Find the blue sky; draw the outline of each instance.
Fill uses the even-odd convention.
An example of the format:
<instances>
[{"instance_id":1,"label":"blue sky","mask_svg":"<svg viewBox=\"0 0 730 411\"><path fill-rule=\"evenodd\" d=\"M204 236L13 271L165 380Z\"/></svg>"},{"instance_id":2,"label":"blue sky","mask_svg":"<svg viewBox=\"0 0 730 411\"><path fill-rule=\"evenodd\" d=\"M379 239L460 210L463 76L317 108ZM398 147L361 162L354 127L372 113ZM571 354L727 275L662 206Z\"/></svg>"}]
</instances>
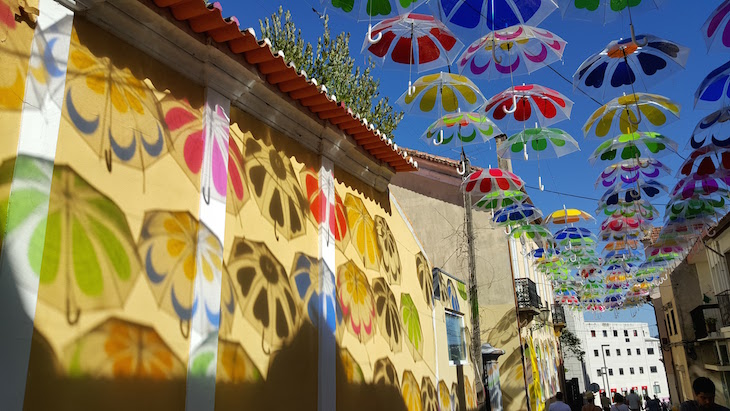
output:
<instances>
[{"instance_id":1,"label":"blue sky","mask_svg":"<svg viewBox=\"0 0 730 411\"><path fill-rule=\"evenodd\" d=\"M697 122L710 112L693 110L694 92L706 74L727 61L727 57L718 53L707 54L700 28L719 1L706 1L666 0L661 10L635 15L634 20L637 34L648 33L676 42L691 49L690 57L685 70L656 85L649 91L671 98L682 106L681 119L660 131L679 143L680 151L684 147ZM584 139L581 130L582 125L598 105L580 92L550 69L544 68L529 75L516 77L516 83L535 83L555 89L574 101L571 120L556 124L580 142L581 151L558 159L540 161L541 173L546 190L542 192L533 188L529 192L535 204L547 213L566 205L593 213L599 193L594 187L594 182L602 167L591 167L586 160L598 144L600 140ZM577 68L588 56L599 51L612 40L629 37L628 21L617 20L603 26L599 23L564 20L557 11L539 25L560 36L568 42L562 63L555 63L552 67L569 80ZM221 0L224 16L235 15L243 27L252 27L260 34L259 20L275 12L280 5L292 12L294 20L308 41L315 43L322 30L322 22L312 8L324 11L318 0L251 0L244 2L229 0ZM430 147L420 140L420 135L433 119L406 116L393 135L399 145L428 152ZM359 22L334 14L329 21L333 35L343 31L351 31L351 50L361 64L366 59L359 53L367 28L367 22ZM405 90L408 80L408 71L376 69L374 75L381 78L381 93L394 102ZM586 314L586 321L639 321L655 324L652 307L645 307L637 311L624 310L618 313ZM496 155L493 144L469 149L468 154L477 166L496 165ZM538 186L537 164L533 161L514 161L514 171L532 187ZM487 99L510 86L510 79L493 81L475 80ZM681 161L678 155L672 155L663 159L675 172ZM652 202L661 210L668 199L664 197ZM429 13L428 6L422 6L417 12ZM671 187L675 181L666 178L663 182ZM653 334L657 328L651 327Z\"/></svg>"}]
</instances>

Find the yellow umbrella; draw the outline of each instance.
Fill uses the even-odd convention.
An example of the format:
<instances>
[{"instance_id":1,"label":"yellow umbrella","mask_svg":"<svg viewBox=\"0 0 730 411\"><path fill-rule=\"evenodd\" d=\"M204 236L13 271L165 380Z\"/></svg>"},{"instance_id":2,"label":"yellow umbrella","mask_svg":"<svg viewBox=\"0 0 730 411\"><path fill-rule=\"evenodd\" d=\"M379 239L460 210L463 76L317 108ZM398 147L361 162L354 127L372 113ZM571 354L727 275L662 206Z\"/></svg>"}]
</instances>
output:
<instances>
[{"instance_id":1,"label":"yellow umbrella","mask_svg":"<svg viewBox=\"0 0 730 411\"><path fill-rule=\"evenodd\" d=\"M478 88L470 79L461 75L441 72L436 74L425 75L416 80L412 87L401 96L397 102L407 113L414 114L436 115L440 116L447 113L453 113L458 111L467 112L475 111L487 101Z\"/></svg>"},{"instance_id":2,"label":"yellow umbrella","mask_svg":"<svg viewBox=\"0 0 730 411\"><path fill-rule=\"evenodd\" d=\"M262 375L245 350L239 342L220 339L214 334L210 334L191 356L191 374L197 377L208 376L215 377L217 381L232 383L240 383L262 381Z\"/></svg>"},{"instance_id":3,"label":"yellow umbrella","mask_svg":"<svg viewBox=\"0 0 730 411\"><path fill-rule=\"evenodd\" d=\"M591 134L601 138L618 134L630 134L638 131L638 124L645 118L653 127L661 127L679 119L680 106L671 100L660 95L645 93L634 93L615 98L594 112L583 127L584 136Z\"/></svg>"},{"instance_id":4,"label":"yellow umbrella","mask_svg":"<svg viewBox=\"0 0 730 411\"><path fill-rule=\"evenodd\" d=\"M422 377L421 390L421 395L422 405L423 411L439 411L438 400L438 396L435 388L430 378L426 376Z\"/></svg>"},{"instance_id":5,"label":"yellow umbrella","mask_svg":"<svg viewBox=\"0 0 730 411\"><path fill-rule=\"evenodd\" d=\"M404 371L402 381L401 392L408 411L422 411L422 407L421 392L417 380L411 371Z\"/></svg>"},{"instance_id":6,"label":"yellow umbrella","mask_svg":"<svg viewBox=\"0 0 730 411\"><path fill-rule=\"evenodd\" d=\"M367 269L379 270L380 250L378 246L378 240L375 229L375 222L370 215L361 199L349 193L345 197L345 205L347 212L347 219L351 234L351 239L352 243L355 247L357 254L362 258L363 264Z\"/></svg>"},{"instance_id":7,"label":"yellow umbrella","mask_svg":"<svg viewBox=\"0 0 730 411\"><path fill-rule=\"evenodd\" d=\"M569 224L576 223L582 221L589 221L594 220L593 216L586 212L578 209L567 209L563 208L565 209L555 211L547 216L544 220L543 224L547 224L551 223L556 224Z\"/></svg>"},{"instance_id":8,"label":"yellow umbrella","mask_svg":"<svg viewBox=\"0 0 730 411\"><path fill-rule=\"evenodd\" d=\"M448 387L442 379L438 384L438 391L439 403L442 410L451 410L451 405L452 399Z\"/></svg>"}]
</instances>

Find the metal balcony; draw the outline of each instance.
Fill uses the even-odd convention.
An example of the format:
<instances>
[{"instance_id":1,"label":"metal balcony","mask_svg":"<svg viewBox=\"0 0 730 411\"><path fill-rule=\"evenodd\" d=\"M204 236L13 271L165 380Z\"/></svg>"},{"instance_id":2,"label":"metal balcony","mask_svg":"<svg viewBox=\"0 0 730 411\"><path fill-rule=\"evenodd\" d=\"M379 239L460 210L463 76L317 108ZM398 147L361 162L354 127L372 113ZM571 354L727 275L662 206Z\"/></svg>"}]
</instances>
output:
<instances>
[{"instance_id":1,"label":"metal balcony","mask_svg":"<svg viewBox=\"0 0 730 411\"><path fill-rule=\"evenodd\" d=\"M718 304L704 304L698 306L690 312L691 317L695 334L695 339L698 340L708 337L710 334L718 331L722 325L721 320L721 312Z\"/></svg>"},{"instance_id":2,"label":"metal balcony","mask_svg":"<svg viewBox=\"0 0 730 411\"><path fill-rule=\"evenodd\" d=\"M557 329L563 329L566 325L566 321L565 312L563 306L558 304L552 305L552 314L553 326Z\"/></svg>"},{"instance_id":3,"label":"metal balcony","mask_svg":"<svg viewBox=\"0 0 730 411\"><path fill-rule=\"evenodd\" d=\"M726 326L730 326L730 291L724 291L715 295L717 299L720 312L720 324L718 324L718 329Z\"/></svg>"},{"instance_id":4,"label":"metal balcony","mask_svg":"<svg viewBox=\"0 0 730 411\"><path fill-rule=\"evenodd\" d=\"M538 296L536 284L531 280L527 278L515 279L515 289L517 300L517 305L520 312L530 313L535 315L540 313L541 303L539 296Z\"/></svg>"}]
</instances>

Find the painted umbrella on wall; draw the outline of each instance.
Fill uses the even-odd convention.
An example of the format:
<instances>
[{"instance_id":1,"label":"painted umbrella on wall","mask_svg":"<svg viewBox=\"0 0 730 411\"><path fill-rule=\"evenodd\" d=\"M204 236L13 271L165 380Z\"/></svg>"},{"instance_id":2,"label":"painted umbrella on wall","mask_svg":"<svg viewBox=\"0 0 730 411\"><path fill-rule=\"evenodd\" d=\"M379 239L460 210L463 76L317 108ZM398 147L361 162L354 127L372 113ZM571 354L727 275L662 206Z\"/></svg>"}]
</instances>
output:
<instances>
[{"instance_id":1,"label":"painted umbrella on wall","mask_svg":"<svg viewBox=\"0 0 730 411\"><path fill-rule=\"evenodd\" d=\"M701 29L703 38L706 44L708 52L715 51L725 52L730 51L730 0L725 0L710 14Z\"/></svg>"},{"instance_id":2,"label":"painted umbrella on wall","mask_svg":"<svg viewBox=\"0 0 730 411\"><path fill-rule=\"evenodd\" d=\"M14 204L9 213L0 217L6 230L1 236L8 256L12 258L13 270L21 287L37 295L40 300L63 312L69 324L76 324L82 310L91 310L122 307L131 291L140 270L140 263L135 244L125 214L114 201L97 190L68 166L22 155L3 163L0 170L5 172L0 180L1 208L6 211L10 201ZM13 193L9 188L13 183Z\"/></svg>"},{"instance_id":3,"label":"painted umbrella on wall","mask_svg":"<svg viewBox=\"0 0 730 411\"><path fill-rule=\"evenodd\" d=\"M651 35L638 35L637 40L641 46L629 39L617 40L611 42L600 52L591 56L584 61L573 76L573 85L600 100L619 95L623 92L645 91L678 71L683 70L688 59L689 49L674 42Z\"/></svg>"},{"instance_id":4,"label":"painted umbrella on wall","mask_svg":"<svg viewBox=\"0 0 730 411\"><path fill-rule=\"evenodd\" d=\"M350 193L347 193L344 203L347 211L347 220L352 239L352 245L354 246L358 256L362 258L363 266L370 269L379 270L380 250L374 221L362 200Z\"/></svg>"},{"instance_id":5,"label":"painted umbrella on wall","mask_svg":"<svg viewBox=\"0 0 730 411\"><path fill-rule=\"evenodd\" d=\"M438 395L435 387L430 377L424 376L421 383L421 395L422 411L439 411L438 400Z\"/></svg>"},{"instance_id":6,"label":"painted umbrella on wall","mask_svg":"<svg viewBox=\"0 0 730 411\"><path fill-rule=\"evenodd\" d=\"M364 375L362 369L348 349L344 348L339 348L339 356L342 363L343 369L345 375L346 381L350 384L363 384L365 380Z\"/></svg>"},{"instance_id":7,"label":"painted umbrella on wall","mask_svg":"<svg viewBox=\"0 0 730 411\"><path fill-rule=\"evenodd\" d=\"M198 377L214 377L218 382L235 383L242 383L257 382L262 380L262 375L243 347L239 342L220 339L213 333L208 336L203 342L191 355L191 375Z\"/></svg>"},{"instance_id":8,"label":"painted umbrella on wall","mask_svg":"<svg viewBox=\"0 0 730 411\"><path fill-rule=\"evenodd\" d=\"M415 362L423 359L423 336L419 313L410 295L406 293L401 293L400 303L400 307L406 339L406 343Z\"/></svg>"},{"instance_id":9,"label":"painted umbrella on wall","mask_svg":"<svg viewBox=\"0 0 730 411\"><path fill-rule=\"evenodd\" d=\"M314 225L317 226L328 220L329 231L334 237L336 246L343 252L350 241L350 231L348 230L347 211L343 201L334 186L334 178L330 172L325 178L324 184L320 185L320 176L314 169L305 167L300 172L300 176L309 204L310 211L309 215Z\"/></svg>"},{"instance_id":10,"label":"painted umbrella on wall","mask_svg":"<svg viewBox=\"0 0 730 411\"><path fill-rule=\"evenodd\" d=\"M277 238L280 232L286 240L290 240L306 233L306 226L305 221L309 213L309 203L303 193L289 158L275 147L256 140L252 137L248 137L244 142L245 154L245 166L249 181L252 187L252 194L262 214L274 227L274 232Z\"/></svg>"},{"instance_id":11,"label":"painted umbrella on wall","mask_svg":"<svg viewBox=\"0 0 730 411\"><path fill-rule=\"evenodd\" d=\"M351 260L339 266L337 270L337 291L338 301L342 309L344 318L348 325L348 330L361 342L367 342L373 337L375 330L374 323L376 315L375 306L372 289L365 274L357 267L356 263Z\"/></svg>"},{"instance_id":12,"label":"painted umbrella on wall","mask_svg":"<svg viewBox=\"0 0 730 411\"><path fill-rule=\"evenodd\" d=\"M561 38L549 31L535 27L523 25L518 25L492 32L470 44L467 49L458 60L459 73L476 77L490 79L488 80L527 74L561 59L565 48L566 42Z\"/></svg>"},{"instance_id":13,"label":"painted umbrella on wall","mask_svg":"<svg viewBox=\"0 0 730 411\"><path fill-rule=\"evenodd\" d=\"M239 301L244 316L261 336L262 350L266 353L279 346L293 337L299 324L300 316L285 268L270 250L265 243L252 241L237 236L233 242L227 265L231 273L235 273L235 277L242 297Z\"/></svg>"},{"instance_id":14,"label":"painted umbrella on wall","mask_svg":"<svg viewBox=\"0 0 730 411\"><path fill-rule=\"evenodd\" d=\"M396 239L386 221L382 216L375 216L375 227L378 243L378 247L380 251L380 261L383 271L388 275L390 283L398 285L401 283L402 267Z\"/></svg>"},{"instance_id":15,"label":"painted umbrella on wall","mask_svg":"<svg viewBox=\"0 0 730 411\"><path fill-rule=\"evenodd\" d=\"M395 387L400 391L400 382L396 368L389 357L384 357L379 359L374 363L373 370L373 376L372 383L378 385L389 385Z\"/></svg>"},{"instance_id":16,"label":"painted umbrella on wall","mask_svg":"<svg viewBox=\"0 0 730 411\"><path fill-rule=\"evenodd\" d=\"M511 87L494 96L487 101L485 112L498 124L505 129L524 129L526 125L535 123L541 127L546 127L570 118L573 102L560 93L549 88L534 84L523 85Z\"/></svg>"},{"instance_id":17,"label":"painted umbrella on wall","mask_svg":"<svg viewBox=\"0 0 730 411\"><path fill-rule=\"evenodd\" d=\"M644 123L646 129L652 128L656 129L672 123L679 119L680 106L666 97L654 94L644 93L630 93L613 99L595 111L584 125L583 129L584 137L589 135L601 138L621 134L637 132L643 119L648 120L648 124Z\"/></svg>"},{"instance_id":18,"label":"painted umbrella on wall","mask_svg":"<svg viewBox=\"0 0 730 411\"><path fill-rule=\"evenodd\" d=\"M63 351L64 362L70 375L105 379L154 380L167 380L184 378L186 368L182 362L153 328L117 318L111 317L65 347Z\"/></svg>"},{"instance_id":19,"label":"painted umbrella on wall","mask_svg":"<svg viewBox=\"0 0 730 411\"><path fill-rule=\"evenodd\" d=\"M380 333L387 341L392 352L400 352L402 348L402 322L401 317L396 299L388 284L387 280L383 277L373 279L372 290L378 327Z\"/></svg>"},{"instance_id":20,"label":"painted umbrella on wall","mask_svg":"<svg viewBox=\"0 0 730 411\"><path fill-rule=\"evenodd\" d=\"M440 380L438 384L438 393L440 409L443 410L452 410L452 399L448 387L444 381Z\"/></svg>"},{"instance_id":21,"label":"painted umbrella on wall","mask_svg":"<svg viewBox=\"0 0 730 411\"><path fill-rule=\"evenodd\" d=\"M342 335L343 313L340 305L337 300L334 274L326 264L321 264L319 259L299 252L295 255L290 277L291 287L299 302L303 312L307 315L312 324L319 328L320 324L326 328L339 339Z\"/></svg>"},{"instance_id":22,"label":"painted umbrella on wall","mask_svg":"<svg viewBox=\"0 0 730 411\"><path fill-rule=\"evenodd\" d=\"M479 89L470 79L461 75L441 72L441 73L425 75L415 81L412 89L408 90L399 97L397 104L403 108L406 113L411 114L431 116L436 115L440 116L449 113L474 111L485 103L485 99Z\"/></svg>"},{"instance_id":23,"label":"painted umbrella on wall","mask_svg":"<svg viewBox=\"0 0 730 411\"><path fill-rule=\"evenodd\" d=\"M421 391L418 382L412 372L408 370L403 372L401 388L402 396L408 411L422 411Z\"/></svg>"},{"instance_id":24,"label":"painted umbrella on wall","mask_svg":"<svg viewBox=\"0 0 730 411\"><path fill-rule=\"evenodd\" d=\"M181 331L184 336L188 335L193 316L201 314L203 321L198 323L204 328L195 330L205 334L220 327L220 303L231 305L234 301L221 301L220 292L223 280L222 259L223 248L216 236L203 224L187 211L149 211L145 213L138 245L139 255L143 258L146 276L158 305L179 320Z\"/></svg>"},{"instance_id":25,"label":"painted umbrella on wall","mask_svg":"<svg viewBox=\"0 0 730 411\"><path fill-rule=\"evenodd\" d=\"M428 307L431 308L434 302L434 294L433 275L427 259L420 251L416 256L416 266L418 279L424 299Z\"/></svg>"}]
</instances>

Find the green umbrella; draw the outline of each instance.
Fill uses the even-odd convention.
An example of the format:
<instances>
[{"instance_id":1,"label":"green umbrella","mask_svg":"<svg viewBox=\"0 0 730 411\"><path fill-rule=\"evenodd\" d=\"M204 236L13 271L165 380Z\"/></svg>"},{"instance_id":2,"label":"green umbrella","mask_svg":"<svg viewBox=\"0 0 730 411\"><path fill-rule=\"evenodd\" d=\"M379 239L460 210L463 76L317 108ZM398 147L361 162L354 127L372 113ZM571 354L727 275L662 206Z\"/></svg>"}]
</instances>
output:
<instances>
[{"instance_id":1,"label":"green umbrella","mask_svg":"<svg viewBox=\"0 0 730 411\"><path fill-rule=\"evenodd\" d=\"M496 125L483 113L469 112L459 112L451 114L447 114L431 124L423 134L421 138L429 144L436 146L459 148L466 145L484 143L502 133Z\"/></svg>"},{"instance_id":2,"label":"green umbrella","mask_svg":"<svg viewBox=\"0 0 730 411\"><path fill-rule=\"evenodd\" d=\"M523 224L512 229L509 236L513 238L518 239L523 243L528 240L534 242L539 246L546 246L553 241L553 237L549 230L540 225L534 224Z\"/></svg>"},{"instance_id":3,"label":"green umbrella","mask_svg":"<svg viewBox=\"0 0 730 411\"><path fill-rule=\"evenodd\" d=\"M515 204L520 204L527 200L529 197L525 192L517 190L496 190L485 195L473 206L476 208L493 211Z\"/></svg>"},{"instance_id":4,"label":"green umbrella","mask_svg":"<svg viewBox=\"0 0 730 411\"><path fill-rule=\"evenodd\" d=\"M642 157L653 158L671 153L677 151L677 143L661 134L654 132L638 132L629 134L622 134L612 139L605 141L596 148L589 158L589 163L594 164L598 161L614 161L618 157L623 160L634 159Z\"/></svg>"}]
</instances>

